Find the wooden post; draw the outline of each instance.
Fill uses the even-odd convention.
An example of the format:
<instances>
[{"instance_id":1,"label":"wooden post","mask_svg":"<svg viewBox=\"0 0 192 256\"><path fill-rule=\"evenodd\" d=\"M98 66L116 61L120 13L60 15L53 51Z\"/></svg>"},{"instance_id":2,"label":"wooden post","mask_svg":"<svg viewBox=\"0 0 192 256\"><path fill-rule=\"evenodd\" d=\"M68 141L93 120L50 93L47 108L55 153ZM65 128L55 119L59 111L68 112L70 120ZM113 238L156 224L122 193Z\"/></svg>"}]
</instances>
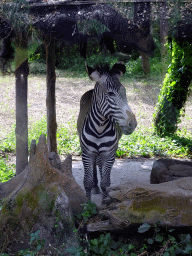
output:
<instances>
[{"instance_id":1,"label":"wooden post","mask_svg":"<svg viewBox=\"0 0 192 256\"><path fill-rule=\"evenodd\" d=\"M29 72L28 61L28 41L27 37L25 33L22 32L18 34L17 33L15 43L16 41L15 54L15 67L16 89L16 128L15 132L16 136L16 175L22 172L28 164L28 123L27 100L28 77Z\"/></svg>"},{"instance_id":2,"label":"wooden post","mask_svg":"<svg viewBox=\"0 0 192 256\"><path fill-rule=\"evenodd\" d=\"M55 91L56 76L55 73L55 39L53 38L49 35L48 34L45 38L44 43L46 51L46 65L47 79L46 77L47 89L46 103L47 109L47 141L48 151L51 152L53 151L57 153L56 131L57 130L56 115Z\"/></svg>"}]
</instances>

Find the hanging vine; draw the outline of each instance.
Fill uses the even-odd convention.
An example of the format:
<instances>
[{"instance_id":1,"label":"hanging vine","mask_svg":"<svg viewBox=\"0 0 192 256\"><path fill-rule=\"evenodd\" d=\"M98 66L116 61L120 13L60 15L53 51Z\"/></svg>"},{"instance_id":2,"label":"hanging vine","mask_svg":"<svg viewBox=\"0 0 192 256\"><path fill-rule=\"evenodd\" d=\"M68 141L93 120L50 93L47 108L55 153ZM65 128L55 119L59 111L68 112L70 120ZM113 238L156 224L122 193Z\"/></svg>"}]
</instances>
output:
<instances>
[{"instance_id":1,"label":"hanging vine","mask_svg":"<svg viewBox=\"0 0 192 256\"><path fill-rule=\"evenodd\" d=\"M172 41L172 61L169 67L163 83L162 89L161 89L156 108L156 112L154 115L155 132L161 136L169 135L173 133L177 130L178 123L180 122L181 113L181 109L183 108L189 94L190 85L192 78L192 44L186 40L181 42L179 42L174 39Z\"/></svg>"}]
</instances>

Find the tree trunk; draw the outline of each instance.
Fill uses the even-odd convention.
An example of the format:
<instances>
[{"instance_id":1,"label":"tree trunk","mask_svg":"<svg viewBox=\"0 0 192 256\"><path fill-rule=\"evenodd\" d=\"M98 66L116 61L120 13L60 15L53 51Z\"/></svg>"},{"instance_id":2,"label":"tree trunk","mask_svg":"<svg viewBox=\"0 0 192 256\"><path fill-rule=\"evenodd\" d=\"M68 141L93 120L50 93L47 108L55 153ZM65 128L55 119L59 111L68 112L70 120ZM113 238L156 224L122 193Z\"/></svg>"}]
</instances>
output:
<instances>
[{"instance_id":1,"label":"tree trunk","mask_svg":"<svg viewBox=\"0 0 192 256\"><path fill-rule=\"evenodd\" d=\"M15 59L15 63L16 93L16 128L15 132L16 136L16 176L24 170L28 163L28 124L27 101L27 96L28 80L27 82L29 72L28 61L28 52L27 50L28 44L26 35L23 33L19 33L21 34L16 36Z\"/></svg>"},{"instance_id":2,"label":"tree trunk","mask_svg":"<svg viewBox=\"0 0 192 256\"><path fill-rule=\"evenodd\" d=\"M164 65L165 61L164 60L166 52L166 45L165 45L167 41L168 32L168 28L167 13L167 7L166 2L162 2L164 3L161 3L160 16L160 33L161 49L161 58L163 66L163 71L165 71L164 69Z\"/></svg>"},{"instance_id":3,"label":"tree trunk","mask_svg":"<svg viewBox=\"0 0 192 256\"><path fill-rule=\"evenodd\" d=\"M134 2L134 23L140 26L150 35L150 26L151 20L150 22L151 7L149 2ZM146 75L150 73L150 69L149 58L148 54L142 51L141 54L141 63L142 69L143 71Z\"/></svg>"},{"instance_id":4,"label":"tree trunk","mask_svg":"<svg viewBox=\"0 0 192 256\"><path fill-rule=\"evenodd\" d=\"M0 220L0 253L9 253L9 255L18 255L18 251L28 248L32 245L29 244L30 238L29 234L36 232L38 229L40 240L45 238L45 245L44 250L38 255L57 255L56 247L60 251L61 255L68 255L65 251L67 247L75 244L79 247L77 239L74 236L73 230L75 227L73 221L73 215L79 214L82 209L82 205L88 201L84 192L75 180L72 174L72 158L69 154L63 163L61 162L58 155L54 152L48 153L45 136L41 135L37 144L32 140L29 164L24 171L7 182L0 184L0 199L1 203Z\"/></svg>"},{"instance_id":5,"label":"tree trunk","mask_svg":"<svg viewBox=\"0 0 192 256\"><path fill-rule=\"evenodd\" d=\"M141 51L140 53L141 55L141 66L144 73L146 75L150 73L150 68L149 57L147 53Z\"/></svg>"},{"instance_id":6,"label":"tree trunk","mask_svg":"<svg viewBox=\"0 0 192 256\"><path fill-rule=\"evenodd\" d=\"M46 55L47 75L47 80L46 78L47 88L46 104L47 108L47 139L48 151L51 152L57 152L56 132L57 128L56 118L56 114L55 93L55 85L56 81L55 68L55 39L48 35L45 39L44 42L46 50Z\"/></svg>"}]
</instances>

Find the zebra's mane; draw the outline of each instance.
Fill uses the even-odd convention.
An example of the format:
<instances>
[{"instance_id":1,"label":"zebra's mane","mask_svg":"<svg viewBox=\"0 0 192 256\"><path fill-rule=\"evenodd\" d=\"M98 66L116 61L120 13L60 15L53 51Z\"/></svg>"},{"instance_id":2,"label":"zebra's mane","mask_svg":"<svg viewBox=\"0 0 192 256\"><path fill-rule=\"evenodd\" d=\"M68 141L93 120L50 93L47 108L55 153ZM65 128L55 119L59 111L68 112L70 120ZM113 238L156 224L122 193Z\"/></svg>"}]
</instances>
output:
<instances>
[{"instance_id":1,"label":"zebra's mane","mask_svg":"<svg viewBox=\"0 0 192 256\"><path fill-rule=\"evenodd\" d=\"M101 75L106 74L110 74L111 72L110 68L108 64L104 64L106 65L95 65L94 67Z\"/></svg>"},{"instance_id":2,"label":"zebra's mane","mask_svg":"<svg viewBox=\"0 0 192 256\"><path fill-rule=\"evenodd\" d=\"M110 70L110 68L108 64L100 65L95 65L95 69L102 75L107 74L111 75L118 74L120 75L121 71L124 73L125 73L126 69L124 65L122 63L118 62L120 63L116 63ZM123 68L122 66L123 65Z\"/></svg>"}]
</instances>

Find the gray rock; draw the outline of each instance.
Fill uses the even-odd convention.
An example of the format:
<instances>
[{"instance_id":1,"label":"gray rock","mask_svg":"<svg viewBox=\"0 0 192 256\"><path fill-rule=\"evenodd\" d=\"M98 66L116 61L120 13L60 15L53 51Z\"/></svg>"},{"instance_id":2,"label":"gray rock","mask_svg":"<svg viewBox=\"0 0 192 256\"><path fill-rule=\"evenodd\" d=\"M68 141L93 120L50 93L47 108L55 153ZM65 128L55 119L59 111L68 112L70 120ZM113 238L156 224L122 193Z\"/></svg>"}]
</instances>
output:
<instances>
[{"instance_id":1,"label":"gray rock","mask_svg":"<svg viewBox=\"0 0 192 256\"><path fill-rule=\"evenodd\" d=\"M150 178L150 183L153 184L157 184L174 180L184 177L192 177L192 162L188 161L182 161L171 159L159 159L154 162L153 165Z\"/></svg>"}]
</instances>

